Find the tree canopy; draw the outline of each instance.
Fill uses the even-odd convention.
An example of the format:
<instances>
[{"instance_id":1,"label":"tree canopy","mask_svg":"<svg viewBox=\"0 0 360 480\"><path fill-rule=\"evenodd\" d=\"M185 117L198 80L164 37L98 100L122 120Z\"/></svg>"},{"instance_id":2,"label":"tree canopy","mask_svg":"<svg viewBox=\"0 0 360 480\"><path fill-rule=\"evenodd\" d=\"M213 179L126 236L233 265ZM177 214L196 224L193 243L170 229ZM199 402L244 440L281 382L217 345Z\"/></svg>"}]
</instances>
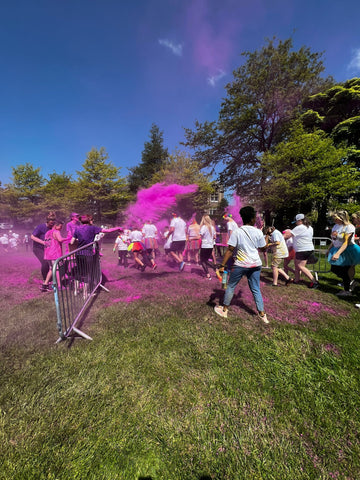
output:
<instances>
[{"instance_id":1,"label":"tree canopy","mask_svg":"<svg viewBox=\"0 0 360 480\"><path fill-rule=\"evenodd\" d=\"M286 225L299 211L312 215L318 227L323 227L326 223L327 213L329 209L338 207L347 201L353 192L357 191L360 178L360 174L355 165L346 160L346 149L338 148L334 145L333 140L322 131L306 132L298 121L292 128L287 140L278 144L273 151L265 153L261 160L263 170L266 174L266 181L263 187L262 207L272 211L281 225Z\"/></svg>"},{"instance_id":2,"label":"tree canopy","mask_svg":"<svg viewBox=\"0 0 360 480\"><path fill-rule=\"evenodd\" d=\"M226 86L227 96L222 103L218 120L213 122L195 123L195 130L185 129L186 145L194 150L196 159L200 162L201 166L220 169L220 181L224 186L235 190L241 195L255 195L261 190L265 177L261 170L260 157L284 139L293 120L299 114L303 100L310 95L318 92L323 88L332 84L332 79L322 79L320 75L324 69L320 54L312 52L304 46L297 51L292 51L292 40L278 41L272 39L259 51L242 53L246 59L245 63L234 72L234 81Z\"/></svg>"}]
</instances>

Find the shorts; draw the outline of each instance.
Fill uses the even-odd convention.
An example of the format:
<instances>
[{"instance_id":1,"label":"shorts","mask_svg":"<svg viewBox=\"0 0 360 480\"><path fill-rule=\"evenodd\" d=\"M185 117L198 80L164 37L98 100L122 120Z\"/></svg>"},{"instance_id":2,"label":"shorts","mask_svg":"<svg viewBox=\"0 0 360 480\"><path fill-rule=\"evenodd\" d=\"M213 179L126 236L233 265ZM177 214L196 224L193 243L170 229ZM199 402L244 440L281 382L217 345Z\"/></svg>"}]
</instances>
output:
<instances>
[{"instance_id":1,"label":"shorts","mask_svg":"<svg viewBox=\"0 0 360 480\"><path fill-rule=\"evenodd\" d=\"M284 258L277 257L273 256L271 264L271 266L276 268L280 268L284 259Z\"/></svg>"},{"instance_id":2,"label":"shorts","mask_svg":"<svg viewBox=\"0 0 360 480\"><path fill-rule=\"evenodd\" d=\"M181 241L174 241L172 242L170 250L173 252L178 252L182 253L184 251L186 242L185 240Z\"/></svg>"},{"instance_id":3,"label":"shorts","mask_svg":"<svg viewBox=\"0 0 360 480\"><path fill-rule=\"evenodd\" d=\"M296 252L295 256L296 260L305 261L303 260L308 260L308 258L312 255L314 251L313 250L311 251L306 251Z\"/></svg>"},{"instance_id":4,"label":"shorts","mask_svg":"<svg viewBox=\"0 0 360 480\"><path fill-rule=\"evenodd\" d=\"M201 243L201 239L192 239L190 238L187 243L187 250L191 251L198 250L200 249Z\"/></svg>"}]
</instances>

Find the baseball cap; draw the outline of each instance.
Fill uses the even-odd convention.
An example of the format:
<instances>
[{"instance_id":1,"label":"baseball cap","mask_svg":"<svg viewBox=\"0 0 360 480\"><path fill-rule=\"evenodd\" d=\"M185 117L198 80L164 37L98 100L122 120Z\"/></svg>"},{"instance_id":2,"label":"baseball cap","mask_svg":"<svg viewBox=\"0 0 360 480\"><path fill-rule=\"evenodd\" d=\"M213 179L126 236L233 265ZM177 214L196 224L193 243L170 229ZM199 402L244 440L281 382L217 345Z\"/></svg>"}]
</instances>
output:
<instances>
[{"instance_id":1,"label":"baseball cap","mask_svg":"<svg viewBox=\"0 0 360 480\"><path fill-rule=\"evenodd\" d=\"M298 214L295 216L295 220L291 223L296 223L296 222L304 219L305 218L304 214Z\"/></svg>"}]
</instances>

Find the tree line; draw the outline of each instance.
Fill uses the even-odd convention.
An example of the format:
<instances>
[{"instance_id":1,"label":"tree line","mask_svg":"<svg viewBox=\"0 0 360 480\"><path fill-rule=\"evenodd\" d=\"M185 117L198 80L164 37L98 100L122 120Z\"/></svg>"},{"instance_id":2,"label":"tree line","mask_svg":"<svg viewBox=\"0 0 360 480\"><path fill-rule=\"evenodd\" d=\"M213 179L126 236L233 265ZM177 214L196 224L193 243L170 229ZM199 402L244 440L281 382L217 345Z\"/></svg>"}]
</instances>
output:
<instances>
[{"instance_id":1,"label":"tree line","mask_svg":"<svg viewBox=\"0 0 360 480\"><path fill-rule=\"evenodd\" d=\"M195 183L199 185L198 193L182 201L183 215L205 211L209 196L218 186L234 192L263 212L268 223L275 222L279 227L288 225L296 213L301 211L310 217L318 230L324 227L328 213L334 209L345 208L351 212L358 210L360 169L360 78L353 78L337 84L332 77L324 77L323 53L314 53L306 46L294 51L292 38L282 41L274 38L267 40L263 47L253 52L243 52L243 63L233 74L233 80L225 87L226 95L221 104L217 121L195 122L194 128L184 128L185 140L181 143L187 151L176 150L171 155L164 146L163 133L155 123L151 128L149 141L145 142L141 160L124 178L120 174L120 168L111 163L104 148L91 150L75 179L65 173L52 173L47 180L42 177L40 170L27 163L13 169L13 182L1 187L0 214L2 218L11 217L20 223L37 220L47 210L54 208L65 214L75 209L92 213L98 223L120 222L123 211L139 190L158 182L186 184Z\"/></svg>"}]
</instances>

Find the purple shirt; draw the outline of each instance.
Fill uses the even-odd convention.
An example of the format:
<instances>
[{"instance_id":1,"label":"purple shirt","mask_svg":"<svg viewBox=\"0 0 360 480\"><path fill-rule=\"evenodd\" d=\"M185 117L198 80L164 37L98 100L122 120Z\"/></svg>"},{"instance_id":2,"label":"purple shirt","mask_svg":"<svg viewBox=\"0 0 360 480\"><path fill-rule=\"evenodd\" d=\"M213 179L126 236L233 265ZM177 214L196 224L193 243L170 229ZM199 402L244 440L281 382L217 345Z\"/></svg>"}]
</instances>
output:
<instances>
[{"instance_id":1,"label":"purple shirt","mask_svg":"<svg viewBox=\"0 0 360 480\"><path fill-rule=\"evenodd\" d=\"M88 224L84 224L76 227L73 237L78 240L77 248L80 248L92 243L96 235L102 231L103 228ZM92 255L92 245L89 248L82 251L77 254L84 255Z\"/></svg>"}]
</instances>

